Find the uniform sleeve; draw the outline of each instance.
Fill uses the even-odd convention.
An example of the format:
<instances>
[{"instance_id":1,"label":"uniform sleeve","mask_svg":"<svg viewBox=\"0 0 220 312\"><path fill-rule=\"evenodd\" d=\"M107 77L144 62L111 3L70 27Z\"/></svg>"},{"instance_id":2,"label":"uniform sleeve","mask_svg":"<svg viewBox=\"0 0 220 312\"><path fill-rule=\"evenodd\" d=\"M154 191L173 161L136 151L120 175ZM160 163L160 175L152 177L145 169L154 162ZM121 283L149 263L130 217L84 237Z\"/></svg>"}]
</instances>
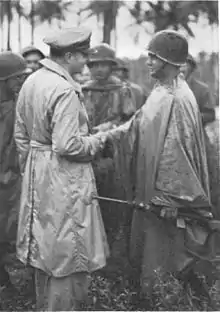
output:
<instances>
[{"instance_id":1,"label":"uniform sleeve","mask_svg":"<svg viewBox=\"0 0 220 312\"><path fill-rule=\"evenodd\" d=\"M215 112L214 101L212 96L208 89L204 92L204 95L202 99L201 112L203 124L206 125L206 124L211 122L215 120Z\"/></svg>"},{"instance_id":2,"label":"uniform sleeve","mask_svg":"<svg viewBox=\"0 0 220 312\"><path fill-rule=\"evenodd\" d=\"M79 120L81 105L79 99L74 91L70 89L66 89L58 98L55 107L52 119L52 147L55 152L62 156L66 156L73 161L85 162L83 161L91 161L94 155L99 151L101 142L101 137L99 134L91 136L82 136L80 132L80 125Z\"/></svg>"},{"instance_id":3,"label":"uniform sleeve","mask_svg":"<svg viewBox=\"0 0 220 312\"><path fill-rule=\"evenodd\" d=\"M14 136L19 156L19 161L21 173L23 173L25 166L27 157L29 150L29 141L30 143L29 136L24 122L25 114L24 116L25 102L25 97L23 89L22 91L21 89L18 99L16 107L16 112L15 125Z\"/></svg>"}]
</instances>

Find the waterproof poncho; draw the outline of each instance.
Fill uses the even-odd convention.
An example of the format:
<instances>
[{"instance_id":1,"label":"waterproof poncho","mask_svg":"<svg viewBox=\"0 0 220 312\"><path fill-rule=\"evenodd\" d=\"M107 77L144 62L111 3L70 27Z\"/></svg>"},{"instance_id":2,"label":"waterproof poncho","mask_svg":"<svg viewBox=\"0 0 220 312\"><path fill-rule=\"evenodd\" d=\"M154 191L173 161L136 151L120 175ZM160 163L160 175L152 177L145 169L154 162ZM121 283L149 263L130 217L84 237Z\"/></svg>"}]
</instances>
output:
<instances>
[{"instance_id":1,"label":"waterproof poncho","mask_svg":"<svg viewBox=\"0 0 220 312\"><path fill-rule=\"evenodd\" d=\"M199 213L203 210L210 211L209 184L203 130L200 116L195 98L188 86L182 79L179 78L167 85L156 84L145 104L130 121L116 129L109 131L117 151L116 156L121 178L124 183L127 199L148 204L159 211L164 207L172 207L194 209ZM185 229L179 229L172 222L161 219L152 214L135 210L133 216L131 236L130 258L135 266L141 266L143 287L147 285L157 270L161 269L167 272L175 272L183 269L193 258L184 249L185 239ZM197 236L197 244L203 245L207 234ZM195 234L191 226L187 231L193 238Z\"/></svg>"}]
</instances>

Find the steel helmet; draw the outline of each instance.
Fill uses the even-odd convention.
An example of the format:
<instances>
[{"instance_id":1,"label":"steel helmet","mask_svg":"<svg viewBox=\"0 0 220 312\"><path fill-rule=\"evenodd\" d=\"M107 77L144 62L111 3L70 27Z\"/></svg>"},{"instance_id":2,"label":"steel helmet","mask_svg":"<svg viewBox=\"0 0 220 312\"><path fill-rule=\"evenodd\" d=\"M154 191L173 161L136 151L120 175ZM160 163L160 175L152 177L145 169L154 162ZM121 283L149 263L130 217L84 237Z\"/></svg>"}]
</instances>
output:
<instances>
[{"instance_id":1,"label":"steel helmet","mask_svg":"<svg viewBox=\"0 0 220 312\"><path fill-rule=\"evenodd\" d=\"M149 53L150 53L156 56L160 59L168 63L176 66L180 66L186 63L186 61L188 54L188 43L185 37L179 33L175 31L169 30L165 30L158 32L154 35L149 44L147 49Z\"/></svg>"},{"instance_id":2,"label":"steel helmet","mask_svg":"<svg viewBox=\"0 0 220 312\"><path fill-rule=\"evenodd\" d=\"M124 70L129 71L130 67L129 66L129 62L123 59L117 58L116 57L117 65L115 67L116 71L117 69L120 70Z\"/></svg>"},{"instance_id":3,"label":"steel helmet","mask_svg":"<svg viewBox=\"0 0 220 312\"><path fill-rule=\"evenodd\" d=\"M41 50L33 46L29 46L25 47L21 52L21 55L25 58L27 56L32 53L35 53L39 54L42 59L46 57L45 56Z\"/></svg>"},{"instance_id":4,"label":"steel helmet","mask_svg":"<svg viewBox=\"0 0 220 312\"><path fill-rule=\"evenodd\" d=\"M187 63L190 63L192 66L194 70L197 66L197 65L196 61L191 54L188 54L187 59Z\"/></svg>"},{"instance_id":5,"label":"steel helmet","mask_svg":"<svg viewBox=\"0 0 220 312\"><path fill-rule=\"evenodd\" d=\"M103 62L107 62L112 64L113 65L117 65L116 56L115 58L115 53L114 49L110 47L111 46L105 43L99 44L101 45L96 46L90 50L89 58L87 64L89 66L90 66L95 63Z\"/></svg>"},{"instance_id":6,"label":"steel helmet","mask_svg":"<svg viewBox=\"0 0 220 312\"><path fill-rule=\"evenodd\" d=\"M21 75L19 74L24 74L28 73L28 69L26 67L26 63L24 59L21 55L15 53L9 52L11 51L8 51L0 53L0 80L5 80L14 76Z\"/></svg>"}]
</instances>

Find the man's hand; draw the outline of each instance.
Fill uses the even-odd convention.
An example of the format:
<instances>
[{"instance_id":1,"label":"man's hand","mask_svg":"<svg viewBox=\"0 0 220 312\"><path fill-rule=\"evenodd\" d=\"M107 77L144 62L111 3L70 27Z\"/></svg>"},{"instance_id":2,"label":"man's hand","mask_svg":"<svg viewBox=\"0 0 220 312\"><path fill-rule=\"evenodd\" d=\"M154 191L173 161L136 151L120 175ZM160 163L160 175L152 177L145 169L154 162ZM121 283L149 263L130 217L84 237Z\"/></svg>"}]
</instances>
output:
<instances>
[{"instance_id":1,"label":"man's hand","mask_svg":"<svg viewBox=\"0 0 220 312\"><path fill-rule=\"evenodd\" d=\"M95 134L100 132L104 132L112 129L113 127L114 129L114 124L111 122L105 122L107 123L103 123L97 126L92 128L92 134Z\"/></svg>"},{"instance_id":2,"label":"man's hand","mask_svg":"<svg viewBox=\"0 0 220 312\"><path fill-rule=\"evenodd\" d=\"M166 219L175 219L177 218L178 210L177 208L173 207L165 207L161 209L160 216Z\"/></svg>"}]
</instances>

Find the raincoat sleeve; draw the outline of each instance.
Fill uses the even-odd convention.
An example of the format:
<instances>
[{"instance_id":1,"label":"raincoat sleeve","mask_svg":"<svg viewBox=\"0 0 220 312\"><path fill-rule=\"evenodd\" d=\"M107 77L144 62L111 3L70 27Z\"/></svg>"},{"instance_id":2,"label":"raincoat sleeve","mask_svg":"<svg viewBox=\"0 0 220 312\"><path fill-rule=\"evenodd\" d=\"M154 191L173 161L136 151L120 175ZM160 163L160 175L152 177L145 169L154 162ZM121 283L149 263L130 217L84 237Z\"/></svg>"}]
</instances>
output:
<instances>
[{"instance_id":1,"label":"raincoat sleeve","mask_svg":"<svg viewBox=\"0 0 220 312\"><path fill-rule=\"evenodd\" d=\"M29 150L29 144L30 140L29 137L24 121L24 111L25 99L22 89L19 95L16 107L16 114L15 125L14 136L19 156L19 162L21 173L22 174L23 174L25 167L25 165Z\"/></svg>"},{"instance_id":2,"label":"raincoat sleeve","mask_svg":"<svg viewBox=\"0 0 220 312\"><path fill-rule=\"evenodd\" d=\"M92 136L83 136L80 132L80 127L82 124L87 122L85 112L74 90L70 89L66 89L58 98L57 103L55 107L52 119L52 149L56 152L61 156L68 157L69 160L76 161L91 161L94 155L100 150L101 142L101 134L97 134Z\"/></svg>"},{"instance_id":3,"label":"raincoat sleeve","mask_svg":"<svg viewBox=\"0 0 220 312\"><path fill-rule=\"evenodd\" d=\"M133 200L134 194L135 180L134 182L135 176L135 172L134 172L136 165L136 153L137 149L136 149L138 142L138 129L139 125L140 111L139 111L128 121L122 125L114 129L108 131L108 141L113 145L114 153L114 161L116 168L118 174L123 185L125 194L127 200Z\"/></svg>"}]
</instances>

